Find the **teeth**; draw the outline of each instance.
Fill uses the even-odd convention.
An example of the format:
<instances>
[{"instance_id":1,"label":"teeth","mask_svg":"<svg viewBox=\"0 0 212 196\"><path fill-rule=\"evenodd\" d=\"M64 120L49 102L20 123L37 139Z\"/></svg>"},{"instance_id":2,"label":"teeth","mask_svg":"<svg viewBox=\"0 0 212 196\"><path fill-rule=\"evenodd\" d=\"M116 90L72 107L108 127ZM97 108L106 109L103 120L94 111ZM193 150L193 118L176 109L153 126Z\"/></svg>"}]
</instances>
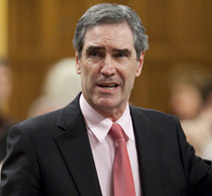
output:
<instances>
[{"instance_id":1,"label":"teeth","mask_svg":"<svg viewBox=\"0 0 212 196\"><path fill-rule=\"evenodd\" d=\"M108 89L112 89L116 87L114 86L106 86L102 88Z\"/></svg>"},{"instance_id":2,"label":"teeth","mask_svg":"<svg viewBox=\"0 0 212 196\"><path fill-rule=\"evenodd\" d=\"M115 85L113 84L109 85L107 86L109 87L115 87Z\"/></svg>"}]
</instances>

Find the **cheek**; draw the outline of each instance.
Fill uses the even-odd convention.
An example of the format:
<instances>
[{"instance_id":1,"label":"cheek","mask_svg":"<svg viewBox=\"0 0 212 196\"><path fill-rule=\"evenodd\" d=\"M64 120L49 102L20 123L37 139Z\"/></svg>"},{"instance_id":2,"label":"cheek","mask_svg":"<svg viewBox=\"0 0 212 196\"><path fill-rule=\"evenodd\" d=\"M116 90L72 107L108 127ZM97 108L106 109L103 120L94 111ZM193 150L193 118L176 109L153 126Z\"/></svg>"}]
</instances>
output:
<instances>
[{"instance_id":1,"label":"cheek","mask_svg":"<svg viewBox=\"0 0 212 196\"><path fill-rule=\"evenodd\" d=\"M136 76L137 78L137 74L139 77L138 72L138 71L136 67L133 67L133 65L131 66L130 67L126 72L125 70L126 75L125 76L130 83L133 84L135 79Z\"/></svg>"},{"instance_id":2,"label":"cheek","mask_svg":"<svg viewBox=\"0 0 212 196\"><path fill-rule=\"evenodd\" d=\"M90 88L92 87L94 82L95 82L96 74L95 70L90 66L84 66L82 70L81 68L81 77L82 83L85 87Z\"/></svg>"},{"instance_id":3,"label":"cheek","mask_svg":"<svg viewBox=\"0 0 212 196\"><path fill-rule=\"evenodd\" d=\"M127 74L123 76L123 80L122 78L123 82L123 86L126 92L131 91L134 85L135 77L135 72L134 72L130 71L132 72L127 72Z\"/></svg>"},{"instance_id":4,"label":"cheek","mask_svg":"<svg viewBox=\"0 0 212 196\"><path fill-rule=\"evenodd\" d=\"M129 84L130 82L129 86L130 92L132 90L134 85L135 77L133 76L134 77L130 77L130 79Z\"/></svg>"}]
</instances>

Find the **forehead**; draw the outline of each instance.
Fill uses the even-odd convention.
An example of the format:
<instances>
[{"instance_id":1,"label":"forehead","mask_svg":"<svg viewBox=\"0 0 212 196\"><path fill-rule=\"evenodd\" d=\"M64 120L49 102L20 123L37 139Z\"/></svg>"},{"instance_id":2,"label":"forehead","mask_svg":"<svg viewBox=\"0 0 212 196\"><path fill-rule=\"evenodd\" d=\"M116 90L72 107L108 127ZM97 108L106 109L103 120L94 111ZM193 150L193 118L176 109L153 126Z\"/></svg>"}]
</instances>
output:
<instances>
[{"instance_id":1,"label":"forehead","mask_svg":"<svg viewBox=\"0 0 212 196\"><path fill-rule=\"evenodd\" d=\"M124 22L125 23L117 24L106 24L95 26L90 29L86 32L84 42L84 47L82 48L86 48L90 46L99 46L109 48L115 48L119 49L122 48L127 48L131 49L134 48L133 34L131 29L128 24Z\"/></svg>"}]
</instances>

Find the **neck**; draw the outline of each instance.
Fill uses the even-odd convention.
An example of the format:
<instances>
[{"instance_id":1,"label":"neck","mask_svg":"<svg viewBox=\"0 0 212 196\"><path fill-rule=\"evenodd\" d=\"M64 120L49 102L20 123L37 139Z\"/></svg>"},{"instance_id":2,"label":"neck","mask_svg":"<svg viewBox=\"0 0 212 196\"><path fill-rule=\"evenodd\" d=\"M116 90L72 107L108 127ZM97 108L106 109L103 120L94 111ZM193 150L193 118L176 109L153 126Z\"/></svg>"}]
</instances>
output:
<instances>
[{"instance_id":1,"label":"neck","mask_svg":"<svg viewBox=\"0 0 212 196\"><path fill-rule=\"evenodd\" d=\"M124 113L124 109L123 111L117 110L116 109L111 111L112 110L108 111L102 110L96 110L94 107L94 109L106 118L107 118L114 122L118 120L122 115Z\"/></svg>"}]
</instances>

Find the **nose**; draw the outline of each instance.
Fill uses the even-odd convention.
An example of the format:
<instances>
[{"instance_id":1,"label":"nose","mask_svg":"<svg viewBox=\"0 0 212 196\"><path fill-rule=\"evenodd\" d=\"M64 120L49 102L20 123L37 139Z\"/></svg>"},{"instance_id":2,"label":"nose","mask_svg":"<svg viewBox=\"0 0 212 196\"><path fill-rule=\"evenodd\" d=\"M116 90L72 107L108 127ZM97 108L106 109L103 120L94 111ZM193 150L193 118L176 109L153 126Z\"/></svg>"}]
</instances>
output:
<instances>
[{"instance_id":1,"label":"nose","mask_svg":"<svg viewBox=\"0 0 212 196\"><path fill-rule=\"evenodd\" d=\"M108 56L106 56L104 60L103 64L101 68L101 74L102 74L107 77L108 77L115 74L116 70L115 65L113 61L112 57Z\"/></svg>"}]
</instances>

